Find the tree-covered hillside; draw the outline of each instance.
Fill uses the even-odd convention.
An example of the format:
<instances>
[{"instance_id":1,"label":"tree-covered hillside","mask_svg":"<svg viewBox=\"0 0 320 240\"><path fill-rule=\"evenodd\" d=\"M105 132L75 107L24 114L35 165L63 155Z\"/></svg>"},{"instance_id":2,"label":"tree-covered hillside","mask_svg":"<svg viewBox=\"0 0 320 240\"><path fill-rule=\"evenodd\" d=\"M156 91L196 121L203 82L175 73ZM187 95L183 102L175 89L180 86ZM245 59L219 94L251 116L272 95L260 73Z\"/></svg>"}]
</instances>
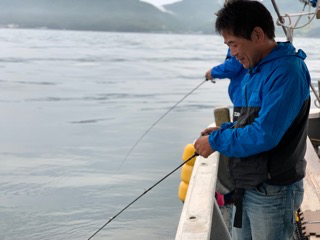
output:
<instances>
[{"instance_id":1,"label":"tree-covered hillside","mask_svg":"<svg viewBox=\"0 0 320 240\"><path fill-rule=\"evenodd\" d=\"M144 32L155 31L175 31L179 30L175 17L170 14L161 11L152 5L138 0L0 0L0 25L16 24L20 27L27 28L37 28L42 27L58 29L85 30L116 31Z\"/></svg>"},{"instance_id":2,"label":"tree-covered hillside","mask_svg":"<svg viewBox=\"0 0 320 240\"><path fill-rule=\"evenodd\" d=\"M45 28L58 29L81 30L106 31L141 32L163 32L186 33L214 33L214 23L216 18L215 13L222 7L224 0L183 0L163 7L168 11L163 11L150 4L136 0L0 0L0 26L4 27L9 26L15 26L23 28ZM303 6L298 0L282 0L277 2L282 13L286 11L290 13L300 11ZM305 36L320 37L320 20L314 20L311 26L295 32L295 35ZM263 1L276 19L276 15L270 0ZM282 29L277 26L277 32L282 34Z\"/></svg>"},{"instance_id":3,"label":"tree-covered hillside","mask_svg":"<svg viewBox=\"0 0 320 240\"><path fill-rule=\"evenodd\" d=\"M188 30L192 32L211 33L215 31L214 25L216 17L215 14L223 5L224 1L210 0L183 0L183 1L167 5L165 5L165 9L166 9L173 13L177 18Z\"/></svg>"},{"instance_id":4,"label":"tree-covered hillside","mask_svg":"<svg viewBox=\"0 0 320 240\"><path fill-rule=\"evenodd\" d=\"M209 33L214 32L214 23L216 18L214 14L216 12L223 6L224 0L185 0L167 5L164 7L174 13L179 20L184 25L191 31L196 32L200 32ZM280 11L282 15L286 13L297 13L303 10L304 5L298 0L278 0L276 2ZM314 19L310 26L300 29L294 31L294 36L303 36L320 37L320 19ZM276 13L273 7L271 0L263 0L263 4L267 7L273 16L276 22L277 17ZM302 17L298 25L300 26L306 23L308 19L307 17ZM281 27L276 26L277 35L284 35ZM296 18L292 18L292 21L295 22ZM313 11L316 9L312 8L310 9ZM308 9L308 6L305 7Z\"/></svg>"}]
</instances>

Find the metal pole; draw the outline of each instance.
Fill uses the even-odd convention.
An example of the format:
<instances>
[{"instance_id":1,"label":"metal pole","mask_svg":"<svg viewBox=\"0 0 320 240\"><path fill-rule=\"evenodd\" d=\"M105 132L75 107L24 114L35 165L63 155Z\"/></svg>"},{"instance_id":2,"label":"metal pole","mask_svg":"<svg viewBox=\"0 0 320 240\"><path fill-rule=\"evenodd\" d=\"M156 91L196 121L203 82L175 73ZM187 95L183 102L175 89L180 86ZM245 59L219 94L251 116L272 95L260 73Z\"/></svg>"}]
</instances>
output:
<instances>
[{"instance_id":1,"label":"metal pole","mask_svg":"<svg viewBox=\"0 0 320 240\"><path fill-rule=\"evenodd\" d=\"M310 85L310 86L316 98L315 104L319 109L320 105L320 98L317 92L316 91L316 90L312 84L311 82ZM316 101L318 101L318 105L317 106ZM319 85L319 80L318 82L318 87Z\"/></svg>"},{"instance_id":2,"label":"metal pole","mask_svg":"<svg viewBox=\"0 0 320 240\"><path fill-rule=\"evenodd\" d=\"M281 15L279 9L275 1L276 0L271 0L273 6L275 10L279 20L282 24L286 21L284 19ZM289 36L289 35L286 28L283 25L282 27L284 32L286 36L288 41L292 42L292 36Z\"/></svg>"}]
</instances>

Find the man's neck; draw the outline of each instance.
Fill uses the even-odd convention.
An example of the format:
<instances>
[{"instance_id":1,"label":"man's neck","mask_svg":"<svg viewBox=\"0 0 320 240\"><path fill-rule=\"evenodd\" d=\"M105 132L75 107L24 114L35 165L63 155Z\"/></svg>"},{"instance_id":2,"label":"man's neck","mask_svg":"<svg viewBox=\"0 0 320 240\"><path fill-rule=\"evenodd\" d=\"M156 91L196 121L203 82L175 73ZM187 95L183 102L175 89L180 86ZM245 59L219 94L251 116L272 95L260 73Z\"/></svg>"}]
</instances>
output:
<instances>
[{"instance_id":1,"label":"man's neck","mask_svg":"<svg viewBox=\"0 0 320 240\"><path fill-rule=\"evenodd\" d=\"M262 51L262 59L266 57L275 47L277 47L278 44L277 43L274 39L267 39L265 43L264 44L264 51Z\"/></svg>"}]
</instances>

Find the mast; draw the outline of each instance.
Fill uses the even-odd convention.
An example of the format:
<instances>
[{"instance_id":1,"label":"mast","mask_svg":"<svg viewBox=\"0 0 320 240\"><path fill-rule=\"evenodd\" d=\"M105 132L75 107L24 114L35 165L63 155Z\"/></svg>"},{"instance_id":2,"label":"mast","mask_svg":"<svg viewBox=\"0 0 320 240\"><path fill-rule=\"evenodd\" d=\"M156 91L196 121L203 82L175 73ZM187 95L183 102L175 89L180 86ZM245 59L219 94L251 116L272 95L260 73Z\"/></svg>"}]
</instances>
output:
<instances>
[{"instance_id":1,"label":"mast","mask_svg":"<svg viewBox=\"0 0 320 240\"><path fill-rule=\"evenodd\" d=\"M288 41L293 42L293 31L296 29L300 29L309 25L314 18L320 19L320 1L316 0L299 0L303 5L302 11L298 13L288 14L281 15L279 9L277 5L276 0L271 0L273 6L278 18L277 23L278 26L281 26L286 36ZM305 16L309 17L307 23L302 25L298 26L298 24L302 17L304 17ZM309 10L305 12L306 6L309 6ZM316 9L312 12L312 7ZM295 22L294 23L293 18L295 18Z\"/></svg>"}]
</instances>

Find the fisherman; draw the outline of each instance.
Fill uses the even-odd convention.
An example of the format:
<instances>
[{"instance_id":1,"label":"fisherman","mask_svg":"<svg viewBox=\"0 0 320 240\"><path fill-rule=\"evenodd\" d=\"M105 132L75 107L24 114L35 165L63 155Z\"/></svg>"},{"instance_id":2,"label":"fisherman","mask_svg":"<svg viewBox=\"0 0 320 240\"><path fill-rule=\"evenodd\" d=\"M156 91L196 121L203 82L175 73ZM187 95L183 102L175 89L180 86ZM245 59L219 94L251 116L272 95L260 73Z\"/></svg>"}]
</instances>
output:
<instances>
[{"instance_id":1,"label":"fisherman","mask_svg":"<svg viewBox=\"0 0 320 240\"><path fill-rule=\"evenodd\" d=\"M229 78L230 80L228 92L230 99L233 104L233 115L232 121L235 122L239 118L242 104L242 100L241 83L244 76L248 70L243 67L237 59L233 55L231 57L230 48L228 48L225 61L221 64L215 66L207 71L204 78L211 80L216 79ZM219 163L219 170L217 178L217 188L215 194L216 199L219 206L222 207L233 203L233 183L231 179L230 175L227 169L228 163L228 157L221 157ZM230 227L231 230L231 224Z\"/></svg>"},{"instance_id":2,"label":"fisherman","mask_svg":"<svg viewBox=\"0 0 320 240\"><path fill-rule=\"evenodd\" d=\"M304 62L306 55L302 50L296 50L290 42L275 42L274 23L270 13L260 1L239 0L235 1L231 0L217 13L216 30L223 38L232 53L249 72L245 76L242 82L243 102L241 113L236 123L224 123L220 129L207 129L202 132L202 136L195 143L196 152L206 158L215 150L229 157L229 169L236 186L235 197L234 226L232 230L232 239L243 240L290 240L294 230L295 212L301 205L303 198L303 179L305 175L306 163L304 157L306 149L307 123L310 104L310 74Z\"/></svg>"},{"instance_id":3,"label":"fisherman","mask_svg":"<svg viewBox=\"0 0 320 240\"><path fill-rule=\"evenodd\" d=\"M230 54L230 49L228 49L225 61L221 64L214 67L208 70L205 75L205 78L211 80L218 78L220 79L225 78L230 78L230 83L228 89L228 93L231 100L233 104L233 121L236 121L240 114L241 107L242 102L241 83L242 80L247 71L238 60Z\"/></svg>"}]
</instances>

